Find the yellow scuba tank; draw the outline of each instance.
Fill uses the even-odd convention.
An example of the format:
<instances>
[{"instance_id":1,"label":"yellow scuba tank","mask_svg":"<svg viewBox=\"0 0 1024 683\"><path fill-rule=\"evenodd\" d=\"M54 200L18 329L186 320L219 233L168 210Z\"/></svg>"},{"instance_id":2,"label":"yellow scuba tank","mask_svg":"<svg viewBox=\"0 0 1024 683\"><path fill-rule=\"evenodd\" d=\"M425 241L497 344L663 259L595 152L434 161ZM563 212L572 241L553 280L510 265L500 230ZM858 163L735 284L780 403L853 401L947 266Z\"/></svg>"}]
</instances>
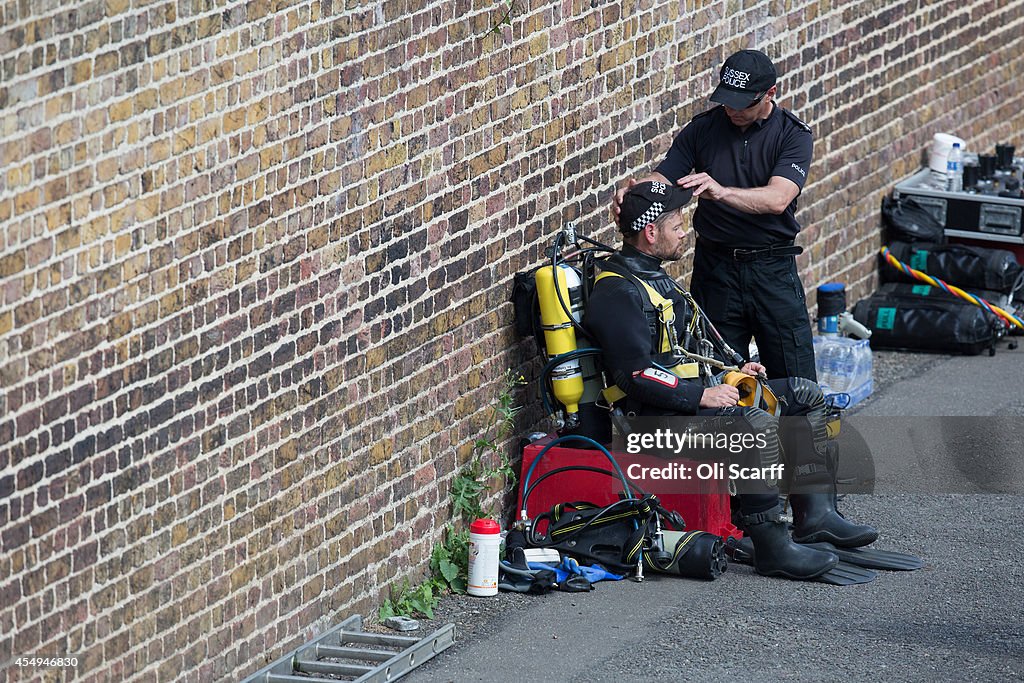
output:
<instances>
[{"instance_id":1,"label":"yellow scuba tank","mask_svg":"<svg viewBox=\"0 0 1024 683\"><path fill-rule=\"evenodd\" d=\"M572 318L578 321L580 317L579 309L582 305L580 294L581 279L578 273L567 264L540 267L535 274L536 287L546 351L549 359L577 349L576 334L567 309L573 314ZM554 396L565 406L567 417L567 426L574 426L579 420L579 404L584 392L584 382L579 360L568 360L554 368L551 374Z\"/></svg>"},{"instance_id":2,"label":"yellow scuba tank","mask_svg":"<svg viewBox=\"0 0 1024 683\"><path fill-rule=\"evenodd\" d=\"M736 387L740 393L739 406L748 407L758 407L773 415L779 415L778 399L768 386L759 381L756 377L737 371L729 371L724 375L722 382Z\"/></svg>"}]
</instances>

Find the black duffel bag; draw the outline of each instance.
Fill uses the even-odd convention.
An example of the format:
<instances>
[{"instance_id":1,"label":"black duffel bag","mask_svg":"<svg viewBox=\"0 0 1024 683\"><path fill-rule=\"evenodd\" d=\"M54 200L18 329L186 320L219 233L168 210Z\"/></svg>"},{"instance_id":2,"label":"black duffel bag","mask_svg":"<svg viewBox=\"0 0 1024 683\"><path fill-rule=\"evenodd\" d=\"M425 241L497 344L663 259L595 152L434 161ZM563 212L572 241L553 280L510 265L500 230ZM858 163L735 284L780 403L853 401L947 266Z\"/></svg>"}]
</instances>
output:
<instances>
[{"instance_id":1,"label":"black duffel bag","mask_svg":"<svg viewBox=\"0 0 1024 683\"><path fill-rule=\"evenodd\" d=\"M908 243L897 241L888 246L892 255L912 268L965 290L989 290L1005 294L1010 293L1016 285L1022 269L1012 252L1007 250L957 244ZM884 282L919 282L887 263L883 263L881 274Z\"/></svg>"},{"instance_id":2,"label":"black duffel bag","mask_svg":"<svg viewBox=\"0 0 1024 683\"><path fill-rule=\"evenodd\" d=\"M876 292L890 296L913 299L922 297L950 301L964 301L959 296L922 282L909 283L903 282L889 282L879 286ZM970 288L965 290L970 294L979 298L994 306L1005 308L1009 307L1008 295L994 291Z\"/></svg>"},{"instance_id":3,"label":"black duffel bag","mask_svg":"<svg viewBox=\"0 0 1024 683\"><path fill-rule=\"evenodd\" d=\"M997 331L1004 325L994 315L967 301L944 293L940 296L928 295L924 296L903 290L885 289L888 284L868 298L858 302L853 309L854 318L871 330L870 344L873 349L911 350L975 355L987 349L994 354Z\"/></svg>"},{"instance_id":4,"label":"black duffel bag","mask_svg":"<svg viewBox=\"0 0 1024 683\"><path fill-rule=\"evenodd\" d=\"M934 243L944 242L944 227L930 212L911 197L907 196L896 198L887 195L883 200L881 210L887 241L923 242Z\"/></svg>"}]
</instances>

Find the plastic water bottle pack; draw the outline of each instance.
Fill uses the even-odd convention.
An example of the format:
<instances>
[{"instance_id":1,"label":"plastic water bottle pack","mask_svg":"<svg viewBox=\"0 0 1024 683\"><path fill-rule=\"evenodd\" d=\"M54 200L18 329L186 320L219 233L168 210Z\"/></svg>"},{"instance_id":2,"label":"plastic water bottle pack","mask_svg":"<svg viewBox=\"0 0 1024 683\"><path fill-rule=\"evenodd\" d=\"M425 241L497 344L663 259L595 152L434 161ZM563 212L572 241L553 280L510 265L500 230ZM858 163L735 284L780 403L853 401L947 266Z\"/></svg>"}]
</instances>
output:
<instances>
[{"instance_id":1,"label":"plastic water bottle pack","mask_svg":"<svg viewBox=\"0 0 1024 683\"><path fill-rule=\"evenodd\" d=\"M818 380L826 394L831 393L849 393L851 398L850 406L869 396L873 387L872 378L872 357L868 340L827 335L814 337L814 348Z\"/></svg>"}]
</instances>

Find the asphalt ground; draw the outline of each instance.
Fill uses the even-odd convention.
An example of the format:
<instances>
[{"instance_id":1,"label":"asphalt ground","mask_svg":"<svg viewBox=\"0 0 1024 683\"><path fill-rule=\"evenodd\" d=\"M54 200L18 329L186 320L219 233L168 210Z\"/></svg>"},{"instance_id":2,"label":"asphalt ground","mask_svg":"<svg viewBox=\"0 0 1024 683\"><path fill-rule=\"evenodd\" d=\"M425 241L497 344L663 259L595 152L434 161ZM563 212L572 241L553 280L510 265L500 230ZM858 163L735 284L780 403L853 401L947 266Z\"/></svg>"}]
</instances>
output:
<instances>
[{"instance_id":1,"label":"asphalt ground","mask_svg":"<svg viewBox=\"0 0 1024 683\"><path fill-rule=\"evenodd\" d=\"M878 526L882 536L873 546L917 554L926 560L925 568L914 572L883 572L869 585L841 587L760 577L750 567L734 564L717 581L703 581L651 575L643 582L602 582L589 594L552 593L539 597L504 592L495 597L445 596L433 621L424 621L420 634L452 621L458 630L456 644L406 676L413 683L440 681L718 681L738 679L793 681L1024 681L1024 569L1021 564L1024 536L1019 517L1024 501L1024 484L1018 480L1024 448L1014 425L1024 424L1024 401L1020 389L1024 375L1024 351L1001 344L996 356L961 357L883 352L875 354L875 394L850 412L844 425L855 425L870 453L875 494L846 494L840 507L849 517Z\"/></svg>"}]
</instances>

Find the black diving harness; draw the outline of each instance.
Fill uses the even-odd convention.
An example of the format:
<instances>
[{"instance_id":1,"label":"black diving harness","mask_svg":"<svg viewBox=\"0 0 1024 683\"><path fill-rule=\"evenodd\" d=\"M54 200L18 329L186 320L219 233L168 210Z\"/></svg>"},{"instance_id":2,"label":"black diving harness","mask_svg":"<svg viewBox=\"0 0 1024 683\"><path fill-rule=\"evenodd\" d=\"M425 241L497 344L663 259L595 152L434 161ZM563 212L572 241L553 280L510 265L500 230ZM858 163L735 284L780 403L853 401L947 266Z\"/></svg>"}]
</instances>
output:
<instances>
[{"instance_id":1,"label":"black diving harness","mask_svg":"<svg viewBox=\"0 0 1024 683\"><path fill-rule=\"evenodd\" d=\"M598 266L601 270L627 280L639 290L647 317L657 321L652 332L653 349L668 347L672 360L669 368L659 368L670 372L685 358L698 364L700 378L705 387L716 386L724 382L737 387L741 394L740 405L760 406L778 417L780 405L785 403L785 397L776 396L767 383L767 376L762 372L753 377L739 371L744 364L744 358L731 348L689 292L685 290L672 278L666 278L677 293L681 295L694 312L686 328L686 338L681 344L675 324L675 311L670 300L662 296L628 269L611 261L603 260ZM691 352L685 347L691 339L696 343L700 352ZM722 357L732 360L731 365L716 359L713 354L717 351Z\"/></svg>"}]
</instances>

